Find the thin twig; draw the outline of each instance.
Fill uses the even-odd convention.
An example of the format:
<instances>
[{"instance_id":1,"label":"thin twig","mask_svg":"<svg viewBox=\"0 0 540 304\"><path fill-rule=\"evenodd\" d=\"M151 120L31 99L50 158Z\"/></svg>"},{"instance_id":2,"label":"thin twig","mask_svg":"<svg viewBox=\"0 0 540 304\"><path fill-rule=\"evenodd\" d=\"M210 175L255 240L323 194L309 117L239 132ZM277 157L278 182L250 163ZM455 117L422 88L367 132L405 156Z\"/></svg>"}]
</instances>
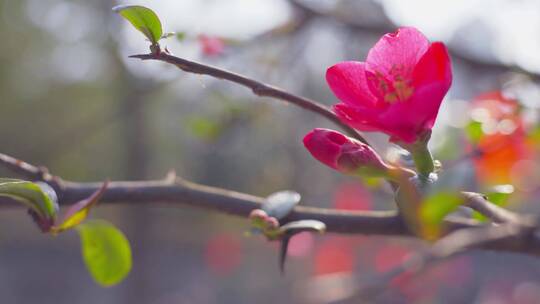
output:
<instances>
[{"instance_id":1,"label":"thin twig","mask_svg":"<svg viewBox=\"0 0 540 304\"><path fill-rule=\"evenodd\" d=\"M216 78L227 80L241 85L251 89L255 95L275 98L285 101L322 116L333 122L345 131L349 135L367 144L369 143L355 130L342 122L328 107L313 100L293 94L284 90L261 82L239 74L208 65L173 56L165 52L161 52L158 54L150 54L132 55L131 58L137 58L143 60L156 60L166 62L174 65L186 72L197 74L207 75Z\"/></svg>"},{"instance_id":2,"label":"thin twig","mask_svg":"<svg viewBox=\"0 0 540 304\"><path fill-rule=\"evenodd\" d=\"M461 192L465 200L464 205L476 211L490 219L495 223L518 223L525 220L520 216L508 210L498 206L489 201L484 195L478 193L470 192Z\"/></svg>"},{"instance_id":3,"label":"thin twig","mask_svg":"<svg viewBox=\"0 0 540 304\"><path fill-rule=\"evenodd\" d=\"M540 241L534 235L536 224L505 223L499 226L490 225L481 227L462 229L451 233L438 241L424 252L418 252L411 255L406 261L372 280L373 281L363 286L354 298L365 300L374 300L381 296L387 291L391 282L395 280L414 280L414 277L419 275L431 267L442 261L471 249L486 249L496 250L501 244L512 245L516 251L524 250L522 253L540 256Z\"/></svg>"},{"instance_id":4,"label":"thin twig","mask_svg":"<svg viewBox=\"0 0 540 304\"><path fill-rule=\"evenodd\" d=\"M2 166L8 169L17 174L29 179L34 180L43 180L48 178L46 176L48 172L46 168L42 167L38 167L25 162L21 160L5 154L0 153L0 162Z\"/></svg>"}]
</instances>

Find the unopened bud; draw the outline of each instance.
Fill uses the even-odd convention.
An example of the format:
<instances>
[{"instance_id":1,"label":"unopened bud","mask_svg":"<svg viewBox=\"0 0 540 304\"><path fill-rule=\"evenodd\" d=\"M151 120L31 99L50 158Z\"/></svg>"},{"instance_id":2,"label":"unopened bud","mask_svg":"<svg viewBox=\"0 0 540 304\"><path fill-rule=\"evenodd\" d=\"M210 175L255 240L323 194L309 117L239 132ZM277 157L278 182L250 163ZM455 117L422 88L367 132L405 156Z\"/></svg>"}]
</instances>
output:
<instances>
[{"instance_id":1,"label":"unopened bud","mask_svg":"<svg viewBox=\"0 0 540 304\"><path fill-rule=\"evenodd\" d=\"M267 217L265 221L266 227L267 229L271 229L271 230L279 228L279 221L274 217Z\"/></svg>"},{"instance_id":2,"label":"unopened bud","mask_svg":"<svg viewBox=\"0 0 540 304\"><path fill-rule=\"evenodd\" d=\"M264 210L260 209L255 209L253 210L252 210L249 216L252 226L259 229L263 229L267 226L266 221L267 221L269 217L267 213Z\"/></svg>"},{"instance_id":3,"label":"unopened bud","mask_svg":"<svg viewBox=\"0 0 540 304\"><path fill-rule=\"evenodd\" d=\"M249 219L253 220L256 219L264 220L269 217L268 216L266 212L264 210L260 209L256 209L252 210L249 216Z\"/></svg>"},{"instance_id":4,"label":"unopened bud","mask_svg":"<svg viewBox=\"0 0 540 304\"><path fill-rule=\"evenodd\" d=\"M333 130L316 128L305 136L303 141L305 146L314 157L321 162L334 169L347 174L385 177L390 176L390 171L395 169L385 163L379 155L369 146L361 142Z\"/></svg>"}]
</instances>

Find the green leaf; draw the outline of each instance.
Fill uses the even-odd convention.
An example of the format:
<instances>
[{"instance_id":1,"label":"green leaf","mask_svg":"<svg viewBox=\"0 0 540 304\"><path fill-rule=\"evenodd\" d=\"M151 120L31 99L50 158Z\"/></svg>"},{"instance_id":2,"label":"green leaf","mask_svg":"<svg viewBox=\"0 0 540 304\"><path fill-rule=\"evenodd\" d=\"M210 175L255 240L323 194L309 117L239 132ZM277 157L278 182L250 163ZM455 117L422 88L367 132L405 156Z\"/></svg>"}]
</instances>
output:
<instances>
[{"instance_id":1,"label":"green leaf","mask_svg":"<svg viewBox=\"0 0 540 304\"><path fill-rule=\"evenodd\" d=\"M272 194L266 198L265 202L262 204L261 209L265 211L269 216L274 217L279 220L287 216L298 203L300 202L301 198L300 194L294 191L281 191Z\"/></svg>"},{"instance_id":2,"label":"green leaf","mask_svg":"<svg viewBox=\"0 0 540 304\"><path fill-rule=\"evenodd\" d=\"M529 132L527 138L528 140L537 145L540 143L540 126L536 126L530 131Z\"/></svg>"},{"instance_id":3,"label":"green leaf","mask_svg":"<svg viewBox=\"0 0 540 304\"><path fill-rule=\"evenodd\" d=\"M220 134L222 130L221 125L217 122L203 117L193 116L186 119L186 127L196 136L203 139L212 140L217 138Z\"/></svg>"},{"instance_id":4,"label":"green leaf","mask_svg":"<svg viewBox=\"0 0 540 304\"><path fill-rule=\"evenodd\" d=\"M90 220L77 226L76 229L79 233L81 239L82 253L83 259L88 270L96 282L103 286L111 286L116 284L124 279L131 269L132 265L132 259L130 245L123 233L110 223L102 220Z\"/></svg>"},{"instance_id":5,"label":"green leaf","mask_svg":"<svg viewBox=\"0 0 540 304\"><path fill-rule=\"evenodd\" d=\"M183 41L185 40L187 35L186 32L176 32L176 39L179 41Z\"/></svg>"},{"instance_id":6,"label":"green leaf","mask_svg":"<svg viewBox=\"0 0 540 304\"><path fill-rule=\"evenodd\" d=\"M91 196L76 203L69 208L63 218L62 223L52 228L53 233L58 233L72 228L78 225L84 221L87 217L91 208L97 203L105 191L108 185L108 182L104 182L100 188L91 195Z\"/></svg>"},{"instance_id":7,"label":"green leaf","mask_svg":"<svg viewBox=\"0 0 540 304\"><path fill-rule=\"evenodd\" d=\"M482 129L482 122L472 121L470 123L466 125L464 129L465 133L470 141L473 143L478 143L480 140L484 135L484 133Z\"/></svg>"},{"instance_id":8,"label":"green leaf","mask_svg":"<svg viewBox=\"0 0 540 304\"><path fill-rule=\"evenodd\" d=\"M499 206L503 206L507 205L509 200L511 196L514 191L514 187L508 183L504 185L497 185L492 187L491 192L486 193L485 195L489 201ZM483 222L489 219L477 211L473 211L473 218Z\"/></svg>"},{"instance_id":9,"label":"green leaf","mask_svg":"<svg viewBox=\"0 0 540 304\"><path fill-rule=\"evenodd\" d=\"M514 191L514 187L513 186L509 184L504 184L506 185L499 185L493 186L492 191L487 193L486 194L487 197L489 201L497 205L502 206L506 205L510 197Z\"/></svg>"},{"instance_id":10,"label":"green leaf","mask_svg":"<svg viewBox=\"0 0 540 304\"><path fill-rule=\"evenodd\" d=\"M158 16L155 12L150 9L143 6L133 5L120 5L113 8L113 11L119 14L131 23L134 27L145 35L152 43L154 46L160 40L163 34L162 26Z\"/></svg>"},{"instance_id":11,"label":"green leaf","mask_svg":"<svg viewBox=\"0 0 540 304\"><path fill-rule=\"evenodd\" d=\"M56 194L52 188L48 185L40 182L36 183L15 179L0 178L0 196L8 197L16 201L21 203L32 210L41 218L50 220L54 220L58 211L58 204Z\"/></svg>"},{"instance_id":12,"label":"green leaf","mask_svg":"<svg viewBox=\"0 0 540 304\"><path fill-rule=\"evenodd\" d=\"M163 34L160 39L167 39L174 36L176 36L178 35L174 32L167 32Z\"/></svg>"},{"instance_id":13,"label":"green leaf","mask_svg":"<svg viewBox=\"0 0 540 304\"><path fill-rule=\"evenodd\" d=\"M440 232L441 224L445 217L450 213L456 210L464 201L462 197L459 194L451 192L437 192L427 197L419 208L419 216L421 223L423 236L427 239L433 239L437 238Z\"/></svg>"}]
</instances>

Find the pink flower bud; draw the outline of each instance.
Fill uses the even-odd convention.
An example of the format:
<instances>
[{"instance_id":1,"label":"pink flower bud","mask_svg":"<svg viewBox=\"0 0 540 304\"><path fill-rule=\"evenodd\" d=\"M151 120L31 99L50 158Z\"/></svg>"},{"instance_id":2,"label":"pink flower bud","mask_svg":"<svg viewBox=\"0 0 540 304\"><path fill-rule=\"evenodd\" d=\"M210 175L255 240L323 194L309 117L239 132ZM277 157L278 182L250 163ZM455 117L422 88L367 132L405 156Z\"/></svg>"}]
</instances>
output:
<instances>
[{"instance_id":1,"label":"pink flower bud","mask_svg":"<svg viewBox=\"0 0 540 304\"><path fill-rule=\"evenodd\" d=\"M365 174L375 176L385 175L391 169L372 148L367 145L333 130L317 128L313 130L305 136L303 141L305 146L314 157L321 162L334 169L344 173L359 174Z\"/></svg>"},{"instance_id":2,"label":"pink flower bud","mask_svg":"<svg viewBox=\"0 0 540 304\"><path fill-rule=\"evenodd\" d=\"M274 217L267 217L265 221L267 230L268 229L272 229L270 230L277 229L279 226L279 221Z\"/></svg>"},{"instance_id":3,"label":"pink flower bud","mask_svg":"<svg viewBox=\"0 0 540 304\"><path fill-rule=\"evenodd\" d=\"M249 216L249 219L253 220L257 219L262 220L266 220L268 217L268 215L264 210L260 209L256 209L252 210Z\"/></svg>"},{"instance_id":4,"label":"pink flower bud","mask_svg":"<svg viewBox=\"0 0 540 304\"><path fill-rule=\"evenodd\" d=\"M252 227L264 231L277 229L279 227L279 223L278 220L274 217L269 216L264 210L260 209L255 209L250 212L249 218L251 222Z\"/></svg>"}]
</instances>

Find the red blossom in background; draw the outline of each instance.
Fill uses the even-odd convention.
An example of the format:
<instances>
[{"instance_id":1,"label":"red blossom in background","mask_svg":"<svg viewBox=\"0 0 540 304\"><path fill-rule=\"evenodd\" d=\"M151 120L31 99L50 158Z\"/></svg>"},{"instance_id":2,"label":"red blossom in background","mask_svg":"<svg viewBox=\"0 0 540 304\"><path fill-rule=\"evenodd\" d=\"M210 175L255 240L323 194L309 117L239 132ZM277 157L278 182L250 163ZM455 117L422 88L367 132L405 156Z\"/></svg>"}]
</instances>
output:
<instances>
[{"instance_id":1,"label":"red blossom in background","mask_svg":"<svg viewBox=\"0 0 540 304\"><path fill-rule=\"evenodd\" d=\"M381 131L391 136L391 141L411 144L415 142L427 131L433 127L442 100L451 85L452 77L450 59L445 45L440 42L430 43L424 35L413 27L402 27L397 32L384 35L368 53L366 62L349 61L336 64L328 69L326 76L329 86L341 103L334 106L334 110L340 119L352 127L362 131Z\"/></svg>"},{"instance_id":2,"label":"red blossom in background","mask_svg":"<svg viewBox=\"0 0 540 304\"><path fill-rule=\"evenodd\" d=\"M216 274L223 275L228 275L241 264L242 256L242 245L240 240L237 235L225 233L214 234L211 238L208 239L205 247L204 256L207 267Z\"/></svg>"},{"instance_id":3,"label":"red blossom in background","mask_svg":"<svg viewBox=\"0 0 540 304\"><path fill-rule=\"evenodd\" d=\"M334 169L344 173L356 173L360 170L365 170L375 174L383 174L390 169L373 149L367 145L333 130L318 128L313 130L305 136L303 141L305 146L314 157L321 162Z\"/></svg>"},{"instance_id":4,"label":"red blossom in background","mask_svg":"<svg viewBox=\"0 0 540 304\"><path fill-rule=\"evenodd\" d=\"M334 208L342 210L373 210L373 198L371 193L362 183L358 182L347 182L339 185L336 190L334 196Z\"/></svg>"},{"instance_id":5,"label":"red blossom in background","mask_svg":"<svg viewBox=\"0 0 540 304\"><path fill-rule=\"evenodd\" d=\"M477 144L477 149L481 152L480 156L474 159L474 163L478 179L482 182L488 184L496 184L513 183L512 174L514 166L521 160L531 158L533 154L533 148L527 141L527 135L524 128L522 119L519 114L519 105L517 101L513 99L505 97L500 91L495 91L482 94L473 100L471 108L471 112L474 119L482 124L483 134Z\"/></svg>"},{"instance_id":6,"label":"red blossom in background","mask_svg":"<svg viewBox=\"0 0 540 304\"><path fill-rule=\"evenodd\" d=\"M295 257L304 257L308 255L311 251L315 243L315 239L312 233L306 232L302 232L291 238L288 248L288 253L287 251L288 256Z\"/></svg>"},{"instance_id":7,"label":"red blossom in background","mask_svg":"<svg viewBox=\"0 0 540 304\"><path fill-rule=\"evenodd\" d=\"M219 55L223 53L225 47L225 43L224 42L221 38L213 36L209 36L204 34L202 34L197 37L201 46L203 54L206 56L215 56Z\"/></svg>"},{"instance_id":8,"label":"red blossom in background","mask_svg":"<svg viewBox=\"0 0 540 304\"><path fill-rule=\"evenodd\" d=\"M518 113L519 107L517 100L510 98L506 96L500 91L490 91L479 95L473 100L471 106L473 112L480 109L484 110L484 114L482 114L486 117L482 120L491 119L499 121L505 119L511 119L516 117Z\"/></svg>"},{"instance_id":9,"label":"red blossom in background","mask_svg":"<svg viewBox=\"0 0 540 304\"><path fill-rule=\"evenodd\" d=\"M382 247L377 250L374 262L374 267L377 272L382 273L389 271L394 268L402 264L408 257L411 252L411 250L403 246L396 244L390 244Z\"/></svg>"},{"instance_id":10,"label":"red blossom in background","mask_svg":"<svg viewBox=\"0 0 540 304\"><path fill-rule=\"evenodd\" d=\"M480 156L474 159L474 163L478 179L484 183L491 184L502 184L513 183L512 176L512 169L520 160L529 158L532 151L525 141L526 135L522 130L509 135L499 133L485 136L479 142L478 148L481 152Z\"/></svg>"},{"instance_id":11,"label":"red blossom in background","mask_svg":"<svg viewBox=\"0 0 540 304\"><path fill-rule=\"evenodd\" d=\"M463 286L468 286L474 278L472 269L474 269L473 262L469 256L461 256L445 262L433 265L421 274L414 274L414 272L406 272L396 277L390 282L389 287L400 291L401 295L406 299L405 303L439 303L438 298L438 294L443 290L452 293L463 289ZM477 302L481 304L486 302Z\"/></svg>"},{"instance_id":12,"label":"red blossom in background","mask_svg":"<svg viewBox=\"0 0 540 304\"><path fill-rule=\"evenodd\" d=\"M325 238L316 249L314 260L314 275L324 275L334 273L354 272L355 260L354 248L348 239L341 237L334 237Z\"/></svg>"}]
</instances>

